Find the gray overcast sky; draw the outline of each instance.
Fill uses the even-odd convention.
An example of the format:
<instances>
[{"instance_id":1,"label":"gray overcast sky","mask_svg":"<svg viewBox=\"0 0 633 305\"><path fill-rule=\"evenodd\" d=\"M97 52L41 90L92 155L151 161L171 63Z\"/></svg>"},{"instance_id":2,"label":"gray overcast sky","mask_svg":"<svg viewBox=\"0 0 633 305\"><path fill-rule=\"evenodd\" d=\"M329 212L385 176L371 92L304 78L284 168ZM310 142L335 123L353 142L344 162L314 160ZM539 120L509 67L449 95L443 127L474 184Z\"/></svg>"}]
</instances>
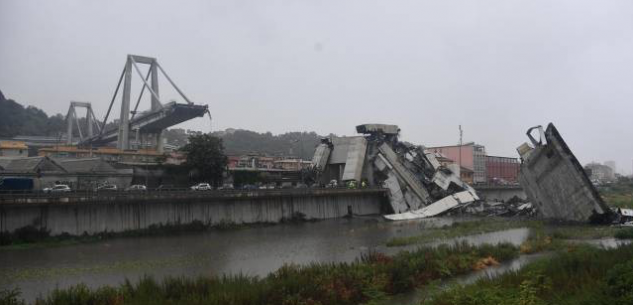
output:
<instances>
[{"instance_id":1,"label":"gray overcast sky","mask_svg":"<svg viewBox=\"0 0 633 305\"><path fill-rule=\"evenodd\" d=\"M630 174L633 156L633 1L508 1L373 1L369 0L307 1L240 0L222 1L56 1L0 0L0 88L8 98L44 109L48 113L66 112L70 100L91 101L99 118L105 113L127 53L155 57L192 101L210 105L214 129L239 128L277 133L300 130L352 135L356 124L371 122L399 124L405 140L426 145L446 145L458 142L458 124L463 124L465 141L474 141L486 145L489 154L516 156L515 148L528 139L523 135L528 127L553 121L581 162L615 160L619 168ZM185 122L181 127L208 131L210 126L207 118ZM161 93L164 101L178 97L162 82Z\"/></svg>"}]
</instances>

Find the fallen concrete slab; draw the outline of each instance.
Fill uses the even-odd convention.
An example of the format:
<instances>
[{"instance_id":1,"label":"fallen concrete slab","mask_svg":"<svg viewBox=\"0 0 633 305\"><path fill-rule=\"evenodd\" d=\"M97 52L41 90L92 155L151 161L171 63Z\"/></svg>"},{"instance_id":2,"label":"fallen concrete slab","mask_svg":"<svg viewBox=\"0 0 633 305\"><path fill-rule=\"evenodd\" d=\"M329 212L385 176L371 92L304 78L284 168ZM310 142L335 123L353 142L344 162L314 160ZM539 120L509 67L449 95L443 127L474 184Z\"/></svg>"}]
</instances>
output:
<instances>
[{"instance_id":1,"label":"fallen concrete slab","mask_svg":"<svg viewBox=\"0 0 633 305\"><path fill-rule=\"evenodd\" d=\"M545 131L539 126L530 128L527 133L532 145L525 143L516 149L521 157L521 163L519 175L519 183L523 188L529 200L536 206L539 217L569 221L601 223L611 222L613 213L602 199L584 171L582 167L553 124L551 122ZM531 133L538 129L541 138L537 141Z\"/></svg>"},{"instance_id":2,"label":"fallen concrete slab","mask_svg":"<svg viewBox=\"0 0 633 305\"><path fill-rule=\"evenodd\" d=\"M432 217L439 215L461 205L473 202L478 199L477 195L468 191L462 191L445 197L440 200L418 210L410 211L398 214L384 215L384 218L394 221L409 220Z\"/></svg>"}]
</instances>

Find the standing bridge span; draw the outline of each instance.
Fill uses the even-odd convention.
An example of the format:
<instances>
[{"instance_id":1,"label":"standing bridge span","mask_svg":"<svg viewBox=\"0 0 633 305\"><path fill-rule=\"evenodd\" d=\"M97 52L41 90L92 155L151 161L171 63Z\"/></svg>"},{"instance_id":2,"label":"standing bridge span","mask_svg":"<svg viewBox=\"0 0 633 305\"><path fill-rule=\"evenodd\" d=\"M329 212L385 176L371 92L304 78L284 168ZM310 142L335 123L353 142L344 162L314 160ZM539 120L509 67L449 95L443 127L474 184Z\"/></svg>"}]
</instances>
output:
<instances>
[{"instance_id":1,"label":"standing bridge span","mask_svg":"<svg viewBox=\"0 0 633 305\"><path fill-rule=\"evenodd\" d=\"M131 138L135 139L137 146L153 146L161 153L163 149L163 131L170 127L197 117L201 117L208 113L211 118L207 105L196 105L180 90L164 70L155 58L129 54L104 119L101 123L96 122L89 103L72 102L67 117L68 128L67 135L67 144L73 144L73 119L79 130L79 139L77 143L81 146L102 146L116 141L118 149L127 150L131 148ZM159 93L159 74L163 76L183 99L186 103L179 103L175 102L163 103ZM88 134L84 137L77 122L77 115L74 108L79 106L88 108L87 116ZM120 117L116 125L105 128L122 85ZM131 91L133 70L139 76L143 84L133 109L131 107ZM137 111L144 92L148 90L151 98L151 109L144 111ZM149 65L148 73L144 76L139 67L140 64ZM96 128L96 133L92 131Z\"/></svg>"}]
</instances>

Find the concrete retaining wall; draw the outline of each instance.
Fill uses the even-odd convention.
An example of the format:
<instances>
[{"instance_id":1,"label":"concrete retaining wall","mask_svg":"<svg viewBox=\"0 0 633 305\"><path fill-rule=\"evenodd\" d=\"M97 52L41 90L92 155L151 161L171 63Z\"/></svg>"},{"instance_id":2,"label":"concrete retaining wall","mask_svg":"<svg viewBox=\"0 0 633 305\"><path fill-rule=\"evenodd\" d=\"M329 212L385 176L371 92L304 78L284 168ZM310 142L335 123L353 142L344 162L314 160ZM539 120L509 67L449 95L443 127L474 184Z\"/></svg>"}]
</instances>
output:
<instances>
[{"instance_id":1,"label":"concrete retaining wall","mask_svg":"<svg viewBox=\"0 0 633 305\"><path fill-rule=\"evenodd\" d=\"M12 232L19 228L31 225L48 229L52 235L67 233L72 235L89 234L104 232L120 232L147 228L151 225L168 224L186 224L198 221L212 225L224 223L233 223L242 224L267 222L272 223L278 222L285 218L292 218L295 213L303 213L307 219L323 219L345 217L350 210L355 215L365 215L380 214L385 198L383 192L336 192L332 194L321 192L317 194L280 196L244 196L233 198L198 197L163 200L119 200L111 202L85 203L20 203L0 205L0 232Z\"/></svg>"}]
</instances>

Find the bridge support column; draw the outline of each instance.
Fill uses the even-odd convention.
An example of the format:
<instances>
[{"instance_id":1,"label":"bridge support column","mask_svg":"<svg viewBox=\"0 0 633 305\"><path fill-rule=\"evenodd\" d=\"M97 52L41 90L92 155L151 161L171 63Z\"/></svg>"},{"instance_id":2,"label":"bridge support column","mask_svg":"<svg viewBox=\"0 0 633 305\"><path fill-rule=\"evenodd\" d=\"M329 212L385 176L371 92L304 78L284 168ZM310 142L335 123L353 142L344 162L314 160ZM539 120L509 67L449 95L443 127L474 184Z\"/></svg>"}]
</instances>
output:
<instances>
[{"instance_id":1,"label":"bridge support column","mask_svg":"<svg viewBox=\"0 0 633 305\"><path fill-rule=\"evenodd\" d=\"M152 95L151 102L151 110L154 111L160 110L162 108L162 104L161 103L158 99L159 95L159 85L158 80L157 63L155 59L154 59L150 65L151 75L151 86L156 95Z\"/></svg>"},{"instance_id":2,"label":"bridge support column","mask_svg":"<svg viewBox=\"0 0 633 305\"><path fill-rule=\"evenodd\" d=\"M73 111L74 109L71 104L71 106L69 109L66 119L67 124L66 143L68 145L72 145L73 125L72 127L73 119Z\"/></svg>"},{"instance_id":3,"label":"bridge support column","mask_svg":"<svg viewBox=\"0 0 633 305\"><path fill-rule=\"evenodd\" d=\"M164 130L157 133L156 134L156 146L157 152L161 154L164 153Z\"/></svg>"},{"instance_id":4,"label":"bridge support column","mask_svg":"<svg viewBox=\"0 0 633 305\"><path fill-rule=\"evenodd\" d=\"M129 150L129 125L130 104L131 86L131 82L132 62L129 56L126 63L125 74L123 93L121 110L120 117L119 134L118 139L117 148L123 150Z\"/></svg>"}]
</instances>

